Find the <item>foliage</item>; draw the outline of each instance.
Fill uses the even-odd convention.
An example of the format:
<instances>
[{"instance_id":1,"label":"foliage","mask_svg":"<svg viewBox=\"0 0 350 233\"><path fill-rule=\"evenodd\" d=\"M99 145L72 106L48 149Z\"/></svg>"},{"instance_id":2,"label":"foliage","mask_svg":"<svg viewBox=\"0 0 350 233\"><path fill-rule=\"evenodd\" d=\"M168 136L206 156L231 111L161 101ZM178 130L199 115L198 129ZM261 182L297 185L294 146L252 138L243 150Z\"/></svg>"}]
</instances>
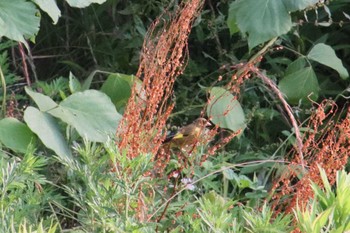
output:
<instances>
[{"instance_id":1,"label":"foliage","mask_svg":"<svg viewBox=\"0 0 350 233\"><path fill-rule=\"evenodd\" d=\"M274 196L275 202L282 200L280 207L285 208L285 211L290 211L298 205L303 207L313 195L310 182L312 182L318 185L322 185L323 180L318 171L320 166L324 169L331 185L335 184L337 171L344 168L348 161L350 151L348 149L350 129L350 113L348 110L344 118L340 122L332 121L336 116L332 112L337 112L335 103L329 100L321 103L311 117L308 123L308 130L304 131L303 163L309 168L306 172L300 164L300 156L292 150L294 158L292 163L284 168L279 177L274 183L275 189L283 185L282 192L277 192ZM287 194L293 194L291 198L287 200L283 200Z\"/></svg>"},{"instance_id":2,"label":"foliage","mask_svg":"<svg viewBox=\"0 0 350 233\"><path fill-rule=\"evenodd\" d=\"M42 1L44 0L33 0L30 2L23 0L15 0L13 1L5 0L0 3L0 18L1 22L0 37L4 36L17 41L24 43L26 43L25 39L31 38L34 40L35 35L38 33L40 21L40 17L38 15L38 10L35 5L36 4L51 17L54 23L56 23L61 14L59 8L54 0ZM67 0L67 3L73 7L77 7L82 8L88 6L93 2L102 3L106 0L89 0L81 1L71 0Z\"/></svg>"},{"instance_id":3,"label":"foliage","mask_svg":"<svg viewBox=\"0 0 350 233\"><path fill-rule=\"evenodd\" d=\"M346 232L350 230L349 204L350 186L350 175L343 170L339 170L336 175L336 187L334 191L323 168L319 167L320 174L322 179L324 189L312 182L312 188L315 196L314 197L305 208L298 207L295 211L295 213L301 232Z\"/></svg>"},{"instance_id":4,"label":"foliage","mask_svg":"<svg viewBox=\"0 0 350 233\"><path fill-rule=\"evenodd\" d=\"M61 196L54 193L52 188L45 186L51 183L40 172L46 167L48 163L46 158L34 155L33 149L29 148L23 158L4 156L1 157L0 162L1 171L0 176L1 197L0 202L0 215L1 219L0 230L3 232L13 232L13 229L27 228L24 226L41 226L40 220L43 218L43 214L51 209L50 203L56 202L60 202Z\"/></svg>"},{"instance_id":5,"label":"foliage","mask_svg":"<svg viewBox=\"0 0 350 233\"><path fill-rule=\"evenodd\" d=\"M15 118L5 118L1 120L0 121L0 142L2 143L8 148L12 149L12 150L24 153L26 152L28 147L31 143L35 144L35 136L25 124L19 121Z\"/></svg>"},{"instance_id":6,"label":"foliage","mask_svg":"<svg viewBox=\"0 0 350 233\"><path fill-rule=\"evenodd\" d=\"M61 120L74 128L81 136L93 141L106 141L108 136L116 130L119 116L109 98L102 93L93 90L89 90L82 92L75 93L68 97L59 104L57 104L47 96L34 92L28 88L26 88L26 92L30 95L37 104L39 109L32 107L28 107L24 113L24 120L32 131L35 132L47 147L54 150L59 156L63 157L70 156L71 153L62 135L58 124L53 117L59 118Z\"/></svg>"},{"instance_id":7,"label":"foliage","mask_svg":"<svg viewBox=\"0 0 350 233\"><path fill-rule=\"evenodd\" d=\"M246 227L247 232L251 232L262 233L267 232L265 233L272 232L290 232L291 229L290 224L291 220L291 216L287 215L286 216L280 215L276 216L278 217L273 217L273 211L268 207L266 203L263 204L260 214L255 211L247 211L245 210L243 214L246 221Z\"/></svg>"},{"instance_id":8,"label":"foliage","mask_svg":"<svg viewBox=\"0 0 350 233\"><path fill-rule=\"evenodd\" d=\"M143 193L152 192L156 181L143 176L145 172L149 171L152 165L150 155L141 156L136 159L132 160L126 156L126 153L119 152L115 146L113 141L110 141L103 147L93 143L85 141L84 146L77 145L75 149L79 156L79 160L65 160L58 158L61 163L66 167L68 183L62 187L69 197L70 201L78 211L77 213L66 213L77 215L77 220L84 230L91 232L99 232L103 231L114 232L124 232L138 230L142 233L154 224L143 224L137 220L137 216L142 214L138 212L140 203L145 202L144 205L148 205L150 210L153 210L152 205L153 199L145 197ZM116 165L112 171L109 167L109 161L114 161Z\"/></svg>"},{"instance_id":9,"label":"foliage","mask_svg":"<svg viewBox=\"0 0 350 233\"><path fill-rule=\"evenodd\" d=\"M131 1L111 0L56 1L52 0L2 0L0 4L0 52L2 116L0 120L0 164L1 170L0 231L9 232L85 232L290 232L340 232L348 230L348 177L342 170L348 162L350 125L349 91L349 5L347 0L328 1L306 0L295 1L251 0L186 1L150 0ZM170 148L162 142L168 131L187 124L199 116L205 116L214 124L193 145L183 148ZM31 76L35 81L31 87L23 87L30 84Z\"/></svg>"}]
</instances>

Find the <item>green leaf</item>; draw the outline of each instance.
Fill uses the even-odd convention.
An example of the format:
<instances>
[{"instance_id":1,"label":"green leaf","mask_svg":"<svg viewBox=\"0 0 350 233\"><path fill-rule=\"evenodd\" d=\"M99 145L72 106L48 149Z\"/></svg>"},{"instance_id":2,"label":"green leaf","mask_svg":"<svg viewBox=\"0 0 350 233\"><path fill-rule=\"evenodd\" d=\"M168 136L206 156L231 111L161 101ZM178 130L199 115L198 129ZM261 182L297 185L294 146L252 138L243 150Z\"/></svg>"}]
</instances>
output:
<instances>
[{"instance_id":1,"label":"green leaf","mask_svg":"<svg viewBox=\"0 0 350 233\"><path fill-rule=\"evenodd\" d=\"M249 188L253 186L253 182L246 176L244 175L240 175L236 177L235 177L237 184L240 189Z\"/></svg>"},{"instance_id":2,"label":"green leaf","mask_svg":"<svg viewBox=\"0 0 350 233\"><path fill-rule=\"evenodd\" d=\"M334 207L332 207L320 213L317 217L313 222L313 232L322 232L321 230L327 223L328 219L333 212L334 211Z\"/></svg>"},{"instance_id":3,"label":"green leaf","mask_svg":"<svg viewBox=\"0 0 350 233\"><path fill-rule=\"evenodd\" d=\"M31 88L27 87L25 87L25 90L28 95L32 98L37 105L41 111L45 112L51 109L58 107L58 105L49 97L43 94L32 91Z\"/></svg>"},{"instance_id":4,"label":"green leaf","mask_svg":"<svg viewBox=\"0 0 350 233\"><path fill-rule=\"evenodd\" d=\"M25 38L33 37L37 33L39 29L40 19L37 15L38 11L33 3L23 0L0 0L0 38L3 36L13 40L18 41L25 43Z\"/></svg>"},{"instance_id":5,"label":"green leaf","mask_svg":"<svg viewBox=\"0 0 350 233\"><path fill-rule=\"evenodd\" d=\"M303 57L301 57L297 59L296 60L289 64L285 72L285 76L289 75L290 74L294 73L304 68L305 68L305 67L307 63L305 58Z\"/></svg>"},{"instance_id":6,"label":"green leaf","mask_svg":"<svg viewBox=\"0 0 350 233\"><path fill-rule=\"evenodd\" d=\"M66 0L67 3L72 7L83 8L88 6L93 3L96 3L101 4L105 2L107 0Z\"/></svg>"},{"instance_id":7,"label":"green leaf","mask_svg":"<svg viewBox=\"0 0 350 233\"><path fill-rule=\"evenodd\" d=\"M84 80L82 84L81 91L87 90L90 89L91 84L93 79L95 75L95 74L99 72L99 70L95 70L91 72L88 77Z\"/></svg>"},{"instance_id":8,"label":"green leaf","mask_svg":"<svg viewBox=\"0 0 350 233\"><path fill-rule=\"evenodd\" d=\"M32 131L38 136L45 146L52 150L60 157L64 159L71 157L71 153L67 144L64 138L60 132L59 127L57 123L52 116L46 113L40 111L36 108L29 106L24 113L24 119L27 124Z\"/></svg>"},{"instance_id":9,"label":"green leaf","mask_svg":"<svg viewBox=\"0 0 350 233\"><path fill-rule=\"evenodd\" d=\"M28 126L14 118L5 118L1 120L0 121L0 142L10 149L24 153L25 153L28 147L31 142L34 142L35 138L35 136L32 132L28 127Z\"/></svg>"},{"instance_id":10,"label":"green leaf","mask_svg":"<svg viewBox=\"0 0 350 233\"><path fill-rule=\"evenodd\" d=\"M55 24L57 23L59 18L61 15L61 13L57 5L55 0L31 0L34 2L40 7L40 9L47 13L51 18L53 20L53 24Z\"/></svg>"},{"instance_id":11,"label":"green leaf","mask_svg":"<svg viewBox=\"0 0 350 233\"><path fill-rule=\"evenodd\" d=\"M101 88L102 93L103 92L110 97L112 101L115 105L118 110L119 111L126 106L126 104L131 94L131 89L134 81L136 77L132 75L118 74L119 73L115 74L111 74L104 83Z\"/></svg>"},{"instance_id":12,"label":"green leaf","mask_svg":"<svg viewBox=\"0 0 350 233\"><path fill-rule=\"evenodd\" d=\"M231 33L235 31L234 25L237 24L238 27L243 34L248 36L248 43L250 50L256 46L278 36L285 34L291 29L292 25L291 16L290 18L289 11L281 0L238 0L231 3L230 5L227 24L230 29Z\"/></svg>"},{"instance_id":13,"label":"green leaf","mask_svg":"<svg viewBox=\"0 0 350 233\"><path fill-rule=\"evenodd\" d=\"M233 180L236 176L237 178L237 176L232 169L228 168L229 169L225 169L223 172L224 177L229 180Z\"/></svg>"},{"instance_id":14,"label":"green leaf","mask_svg":"<svg viewBox=\"0 0 350 233\"><path fill-rule=\"evenodd\" d=\"M319 0L297 0L299 1L291 0L282 0L287 10L291 12L299 10L304 10L306 8L311 7L319 2Z\"/></svg>"},{"instance_id":15,"label":"green leaf","mask_svg":"<svg viewBox=\"0 0 350 233\"><path fill-rule=\"evenodd\" d=\"M239 30L239 29L237 25L235 20L235 16L234 14L229 12L229 13L228 17L227 22L226 22L230 32L230 35L232 35L240 31Z\"/></svg>"},{"instance_id":16,"label":"green leaf","mask_svg":"<svg viewBox=\"0 0 350 233\"><path fill-rule=\"evenodd\" d=\"M240 104L231 93L222 88L215 87L210 90L210 100L209 104L207 108L207 114L213 123L219 126L219 127L229 129L235 132L239 130L244 130L246 126L245 122L245 118L243 110Z\"/></svg>"},{"instance_id":17,"label":"green leaf","mask_svg":"<svg viewBox=\"0 0 350 233\"><path fill-rule=\"evenodd\" d=\"M86 137L89 141L105 142L109 136L114 135L121 117L121 115L116 111L115 107L109 98L104 93L94 90L88 90L76 93L68 97L60 103L58 107L47 112L74 127L82 137Z\"/></svg>"},{"instance_id":18,"label":"green leaf","mask_svg":"<svg viewBox=\"0 0 350 233\"><path fill-rule=\"evenodd\" d=\"M317 100L319 93L319 86L317 78L312 68L313 67L307 67L300 70L290 74L286 76L281 80L279 84L279 88L285 95L290 103L294 104L298 104L300 100L307 102L309 101L308 98L309 94L312 100Z\"/></svg>"},{"instance_id":19,"label":"green leaf","mask_svg":"<svg viewBox=\"0 0 350 233\"><path fill-rule=\"evenodd\" d=\"M348 72L343 65L341 60L337 57L333 49L333 48L328 45L321 43L319 43L313 47L307 56L310 59L320 63L333 69L337 71L342 79L346 79L350 76Z\"/></svg>"},{"instance_id":20,"label":"green leaf","mask_svg":"<svg viewBox=\"0 0 350 233\"><path fill-rule=\"evenodd\" d=\"M71 93L75 93L82 90L82 87L78 79L70 72L69 77L69 85L70 91Z\"/></svg>"}]
</instances>

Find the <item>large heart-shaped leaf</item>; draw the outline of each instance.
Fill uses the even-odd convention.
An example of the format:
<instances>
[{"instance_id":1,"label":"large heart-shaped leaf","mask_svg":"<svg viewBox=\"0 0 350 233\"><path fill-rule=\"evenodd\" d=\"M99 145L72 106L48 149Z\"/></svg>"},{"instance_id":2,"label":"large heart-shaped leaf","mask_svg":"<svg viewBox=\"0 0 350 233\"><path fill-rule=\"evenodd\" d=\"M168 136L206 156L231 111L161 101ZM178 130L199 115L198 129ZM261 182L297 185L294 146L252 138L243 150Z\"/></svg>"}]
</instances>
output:
<instances>
[{"instance_id":1,"label":"large heart-shaped leaf","mask_svg":"<svg viewBox=\"0 0 350 233\"><path fill-rule=\"evenodd\" d=\"M229 10L227 24L231 34L235 33L239 30L248 37L248 44L250 49L254 48L255 46L286 33L290 31L292 24L290 13L297 10L302 10L316 4L319 0L300 0L296 1L292 0L236 0L231 3Z\"/></svg>"},{"instance_id":2,"label":"large heart-shaped leaf","mask_svg":"<svg viewBox=\"0 0 350 233\"><path fill-rule=\"evenodd\" d=\"M121 115L116 111L115 107L106 94L95 90L86 90L86 91L73 94L60 103L58 107L47 112L74 127L82 137L86 137L89 141L105 142L110 135L114 135L121 117Z\"/></svg>"},{"instance_id":3,"label":"large heart-shaped leaf","mask_svg":"<svg viewBox=\"0 0 350 233\"><path fill-rule=\"evenodd\" d=\"M222 88L215 87L210 90L210 100L209 104L207 108L207 114L210 118L214 124L218 125L219 127L229 129L235 132L239 130L243 130L246 126L245 122L245 118L243 110L240 104L231 93Z\"/></svg>"},{"instance_id":4,"label":"large heart-shaped leaf","mask_svg":"<svg viewBox=\"0 0 350 233\"><path fill-rule=\"evenodd\" d=\"M40 110L44 112L57 107L58 105L49 97L43 94L32 91L29 87L25 87L25 90L28 95L32 98L39 108Z\"/></svg>"},{"instance_id":5,"label":"large heart-shaped leaf","mask_svg":"<svg viewBox=\"0 0 350 233\"><path fill-rule=\"evenodd\" d=\"M32 131L28 128L28 126L14 118L3 118L5 119L0 120L0 142L4 144L7 147L15 151L19 151L20 152L25 153L30 143L33 143L35 140L35 136Z\"/></svg>"},{"instance_id":6,"label":"large heart-shaped leaf","mask_svg":"<svg viewBox=\"0 0 350 233\"><path fill-rule=\"evenodd\" d=\"M66 0L67 3L72 7L83 8L88 6L93 3L96 3L101 4L105 2L107 0Z\"/></svg>"},{"instance_id":7,"label":"large heart-shaped leaf","mask_svg":"<svg viewBox=\"0 0 350 233\"><path fill-rule=\"evenodd\" d=\"M285 73L284 75L286 76L290 74L294 73L306 67L307 63L307 60L303 57L301 57L297 59L288 65L287 70L286 68Z\"/></svg>"},{"instance_id":8,"label":"large heart-shaped leaf","mask_svg":"<svg viewBox=\"0 0 350 233\"><path fill-rule=\"evenodd\" d=\"M37 15L38 11L33 3L25 0L0 0L0 38L4 36L13 40L20 41L26 44L25 37L29 38L33 36L37 33L39 29L40 19Z\"/></svg>"},{"instance_id":9,"label":"large heart-shaped leaf","mask_svg":"<svg viewBox=\"0 0 350 233\"><path fill-rule=\"evenodd\" d=\"M67 157L71 157L71 153L67 144L63 136L60 131L57 123L52 116L51 117L48 113L42 112L36 108L32 107L28 107L24 113L24 119L27 124L32 131L38 136L45 146L52 150L59 156L64 159L67 159Z\"/></svg>"},{"instance_id":10,"label":"large heart-shaped leaf","mask_svg":"<svg viewBox=\"0 0 350 233\"><path fill-rule=\"evenodd\" d=\"M333 69L337 71L339 74L341 78L346 79L350 76L348 72L343 65L341 60L337 57L332 47L322 43L319 43L313 47L307 56L308 58L320 63Z\"/></svg>"},{"instance_id":11,"label":"large heart-shaped leaf","mask_svg":"<svg viewBox=\"0 0 350 233\"><path fill-rule=\"evenodd\" d=\"M311 67L307 67L294 72L289 74L282 79L279 84L279 88L285 95L290 103L294 104L298 104L300 100L305 102L309 101L308 98L310 98L313 100L317 100L319 93L319 86L318 81L316 75Z\"/></svg>"},{"instance_id":12,"label":"large heart-shaped leaf","mask_svg":"<svg viewBox=\"0 0 350 233\"><path fill-rule=\"evenodd\" d=\"M58 20L61 15L61 13L59 9L55 0L33 0L40 8L40 9L44 11L50 16L53 21L54 25L55 24L59 21Z\"/></svg>"},{"instance_id":13,"label":"large heart-shaped leaf","mask_svg":"<svg viewBox=\"0 0 350 233\"><path fill-rule=\"evenodd\" d=\"M230 3L229 14L229 19L227 23L230 29L231 34L237 31L236 25L243 34L248 36L248 43L250 50L256 46L273 38L287 33L292 28L292 22L288 10L284 5L283 1L279 0L238 0Z\"/></svg>"}]
</instances>

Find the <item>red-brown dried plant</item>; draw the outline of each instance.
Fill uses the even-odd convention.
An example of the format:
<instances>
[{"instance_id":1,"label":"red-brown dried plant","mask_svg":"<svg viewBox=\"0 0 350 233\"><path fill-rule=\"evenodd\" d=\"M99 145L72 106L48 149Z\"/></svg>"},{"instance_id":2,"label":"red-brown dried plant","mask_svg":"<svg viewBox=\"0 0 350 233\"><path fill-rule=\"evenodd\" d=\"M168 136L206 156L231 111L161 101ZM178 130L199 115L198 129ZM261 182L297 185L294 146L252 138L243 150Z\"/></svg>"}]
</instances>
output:
<instances>
[{"instance_id":1,"label":"red-brown dried plant","mask_svg":"<svg viewBox=\"0 0 350 233\"><path fill-rule=\"evenodd\" d=\"M275 181L274 188L279 190L274 193L273 199L275 207L280 210L284 209L287 213L292 211L297 205L302 208L305 208L308 202L313 196L313 192L310 184L313 182L321 187L323 185L318 166L322 167L325 171L331 185L335 184L336 172L344 168L350 155L350 108L346 108L345 117L341 120L338 119L341 111L338 111L337 105L332 100L324 100L315 110L307 124L308 131L304 135L303 145L304 163L307 169L303 171L300 166L302 162L294 149L291 153L292 161L280 178Z\"/></svg>"},{"instance_id":2,"label":"red-brown dried plant","mask_svg":"<svg viewBox=\"0 0 350 233\"><path fill-rule=\"evenodd\" d=\"M130 158L136 157L145 153L157 154L166 135L165 128L167 120L174 106L170 101L173 91L173 87L175 80L183 71L186 65L188 55L187 44L188 36L191 30L192 23L200 11L203 3L203 0L190 0L184 2L173 15L167 14L168 19L162 16L157 19L150 28L145 38L138 71L136 75L143 80L141 87L135 84L133 87L131 97L128 102L124 116L117 131L117 144L120 150L125 150Z\"/></svg>"}]
</instances>

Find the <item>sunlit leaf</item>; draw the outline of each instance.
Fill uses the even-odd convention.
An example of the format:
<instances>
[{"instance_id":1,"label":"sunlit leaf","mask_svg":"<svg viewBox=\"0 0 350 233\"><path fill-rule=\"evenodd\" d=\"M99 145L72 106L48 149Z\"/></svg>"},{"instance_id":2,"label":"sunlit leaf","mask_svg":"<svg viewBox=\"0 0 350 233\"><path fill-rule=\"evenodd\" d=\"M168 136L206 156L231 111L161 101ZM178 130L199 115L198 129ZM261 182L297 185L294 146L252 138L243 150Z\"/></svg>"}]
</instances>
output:
<instances>
[{"instance_id":1,"label":"sunlit leaf","mask_svg":"<svg viewBox=\"0 0 350 233\"><path fill-rule=\"evenodd\" d=\"M32 98L39 108L40 110L44 112L54 108L58 106L51 98L43 94L35 92L30 88L29 87L25 87L25 90L28 95Z\"/></svg>"},{"instance_id":2,"label":"sunlit leaf","mask_svg":"<svg viewBox=\"0 0 350 233\"><path fill-rule=\"evenodd\" d=\"M313 47L307 56L308 58L320 63L333 69L337 71L339 74L341 78L346 79L350 76L348 72L343 65L341 60L338 58L333 49L333 48L328 45L321 43L319 43Z\"/></svg>"},{"instance_id":3,"label":"sunlit leaf","mask_svg":"<svg viewBox=\"0 0 350 233\"><path fill-rule=\"evenodd\" d=\"M61 102L58 107L47 112L74 127L82 137L86 137L89 141L104 142L107 140L108 136L112 136L116 131L119 122L122 116L116 111L115 107L109 98L104 93L94 90L85 90L87 91L74 93Z\"/></svg>"},{"instance_id":4,"label":"sunlit leaf","mask_svg":"<svg viewBox=\"0 0 350 233\"><path fill-rule=\"evenodd\" d=\"M246 126L245 122L245 118L243 110L240 104L231 93L222 88L215 87L210 90L210 100L209 104L207 108L207 114L210 118L214 124L218 125L219 127L229 129L235 132L239 130L243 130Z\"/></svg>"},{"instance_id":5,"label":"sunlit leaf","mask_svg":"<svg viewBox=\"0 0 350 233\"><path fill-rule=\"evenodd\" d=\"M107 1L105 0L66 0L67 3L72 7L83 8L88 6L93 3L96 3L101 4Z\"/></svg>"},{"instance_id":6,"label":"sunlit leaf","mask_svg":"<svg viewBox=\"0 0 350 233\"><path fill-rule=\"evenodd\" d=\"M250 49L273 38L287 33L292 28L292 23L289 11L281 0L239 0L231 3L229 10L228 23L231 33L236 31L235 25L237 25L241 32L248 37L248 44Z\"/></svg>"},{"instance_id":7,"label":"sunlit leaf","mask_svg":"<svg viewBox=\"0 0 350 233\"><path fill-rule=\"evenodd\" d=\"M282 0L287 10L293 12L293 11L302 10L308 7L310 7L318 3L320 1L318 0L297 0L299 1L291 0Z\"/></svg>"},{"instance_id":8,"label":"sunlit leaf","mask_svg":"<svg viewBox=\"0 0 350 233\"><path fill-rule=\"evenodd\" d=\"M69 77L69 88L71 93L75 93L82 90L82 87L78 79L70 72Z\"/></svg>"},{"instance_id":9,"label":"sunlit leaf","mask_svg":"<svg viewBox=\"0 0 350 233\"><path fill-rule=\"evenodd\" d=\"M51 18L52 19L54 24L55 24L59 21L58 20L61 15L60 9L58 7L55 0L33 0L33 2L34 2L39 6L41 10L45 11Z\"/></svg>"},{"instance_id":10,"label":"sunlit leaf","mask_svg":"<svg viewBox=\"0 0 350 233\"><path fill-rule=\"evenodd\" d=\"M33 36L37 33L39 29L40 19L37 14L38 11L33 3L23 0L0 0L0 38L4 36L13 40L19 41L25 43L25 38L29 38Z\"/></svg>"},{"instance_id":11,"label":"sunlit leaf","mask_svg":"<svg viewBox=\"0 0 350 233\"><path fill-rule=\"evenodd\" d=\"M28 126L40 139L47 148L51 149L59 156L63 158L70 157L71 153L67 144L63 136L60 131L57 123L54 118L47 113L42 112L36 108L30 106L25 110L24 115L24 119Z\"/></svg>"}]
</instances>

